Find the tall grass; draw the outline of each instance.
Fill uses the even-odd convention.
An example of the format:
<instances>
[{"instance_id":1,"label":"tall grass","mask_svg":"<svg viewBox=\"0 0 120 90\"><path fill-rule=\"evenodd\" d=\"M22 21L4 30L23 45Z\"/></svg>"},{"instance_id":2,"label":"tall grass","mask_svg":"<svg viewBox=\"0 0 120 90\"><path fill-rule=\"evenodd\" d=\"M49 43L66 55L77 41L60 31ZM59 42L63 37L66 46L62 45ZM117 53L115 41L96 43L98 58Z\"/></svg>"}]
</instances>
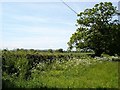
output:
<instances>
[{"instance_id":1,"label":"tall grass","mask_svg":"<svg viewBox=\"0 0 120 90\"><path fill-rule=\"evenodd\" d=\"M75 54L71 56L73 58L66 58L63 56L67 55L65 56L69 55L67 54L62 53L63 57L58 57L62 54L58 53L54 55L58 55L52 63L48 62L35 62L34 58L32 59L27 59L26 56L28 54L30 54L25 52L27 54L25 56L24 52L6 52L5 52L2 57L3 57L3 78L2 76L3 83L3 87L12 88L12 87L17 88L45 88L43 87L50 88L118 88L118 62L107 61L105 60L100 60L96 58L92 58L84 54ZM44 53L39 53L40 55L43 54L46 58L46 54ZM30 60L32 60L32 64L30 64ZM31 53L33 56L34 54L35 53ZM10 67L11 69L11 70L9 69ZM49 55L51 54L50 52ZM16 56L17 54L17 58Z\"/></svg>"}]
</instances>

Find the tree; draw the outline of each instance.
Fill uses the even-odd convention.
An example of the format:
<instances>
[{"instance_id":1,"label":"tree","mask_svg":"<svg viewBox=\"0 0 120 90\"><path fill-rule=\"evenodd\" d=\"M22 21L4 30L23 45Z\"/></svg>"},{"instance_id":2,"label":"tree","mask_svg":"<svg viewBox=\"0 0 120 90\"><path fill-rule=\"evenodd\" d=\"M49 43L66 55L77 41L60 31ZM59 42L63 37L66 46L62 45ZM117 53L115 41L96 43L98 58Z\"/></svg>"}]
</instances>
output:
<instances>
[{"instance_id":1,"label":"tree","mask_svg":"<svg viewBox=\"0 0 120 90\"><path fill-rule=\"evenodd\" d=\"M52 53L54 51L52 49L48 49L48 52Z\"/></svg>"},{"instance_id":2,"label":"tree","mask_svg":"<svg viewBox=\"0 0 120 90\"><path fill-rule=\"evenodd\" d=\"M77 20L77 29L75 33L73 34L72 35L69 42L68 43L69 47L68 50L70 50L74 48L78 49L82 49L87 48L92 49L95 53L96 56L100 56L103 52L110 54L120 53L120 50L116 50L119 48L120 48L120 23L119 25L118 20L113 20L113 15L114 17L117 13L116 7L113 6L111 2L106 2L102 3L102 2L100 3L95 5L92 9L87 9L83 11L85 12L80 12L78 15L79 18ZM114 47L114 48L111 47L115 46Z\"/></svg>"},{"instance_id":3,"label":"tree","mask_svg":"<svg viewBox=\"0 0 120 90\"><path fill-rule=\"evenodd\" d=\"M63 53L64 52L62 48L58 49L56 49L55 52L59 52Z\"/></svg>"}]
</instances>

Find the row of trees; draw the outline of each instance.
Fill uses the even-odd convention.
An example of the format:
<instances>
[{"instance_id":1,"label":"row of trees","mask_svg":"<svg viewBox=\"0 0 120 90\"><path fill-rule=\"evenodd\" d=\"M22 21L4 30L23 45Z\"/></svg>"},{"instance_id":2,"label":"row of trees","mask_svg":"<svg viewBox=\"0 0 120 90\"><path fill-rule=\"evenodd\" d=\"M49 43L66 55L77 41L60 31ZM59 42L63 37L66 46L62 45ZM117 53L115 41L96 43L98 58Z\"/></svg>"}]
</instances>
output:
<instances>
[{"instance_id":1,"label":"row of trees","mask_svg":"<svg viewBox=\"0 0 120 90\"><path fill-rule=\"evenodd\" d=\"M117 12L116 7L113 6L111 2L106 2L102 3L102 2L100 3L95 5L92 9L87 9L83 11L85 12L81 12L78 14L77 25L77 29L75 33L73 34L72 35L69 42L68 41L69 48L67 49L72 50L74 48L76 48L76 50L85 49L83 48L91 49L95 52L95 56L99 56L104 52L111 55L117 54L120 55L120 22L113 17L118 14L118 10Z\"/></svg>"},{"instance_id":2,"label":"row of trees","mask_svg":"<svg viewBox=\"0 0 120 90\"><path fill-rule=\"evenodd\" d=\"M13 52L17 51L21 51L22 53L22 51L27 52L35 52L33 53L37 52L35 53L39 52L43 52L54 53L70 53L68 52L73 53L86 52L93 52L93 50L85 48L80 50L81 51L68 51L61 49L63 48L55 49L48 49L44 50L34 49L26 49L20 48L22 49L17 48L17 49L10 50L6 49L0 50L3 51L13 51Z\"/></svg>"},{"instance_id":3,"label":"row of trees","mask_svg":"<svg viewBox=\"0 0 120 90\"><path fill-rule=\"evenodd\" d=\"M26 51L35 52L51 52L49 53L57 52L61 52L59 53L65 52L62 48L56 49L55 50L51 49L41 50L29 49L25 49L21 48L21 49L18 48L11 51L24 51L28 52ZM2 50L5 51L9 51L11 50L5 49Z\"/></svg>"}]
</instances>

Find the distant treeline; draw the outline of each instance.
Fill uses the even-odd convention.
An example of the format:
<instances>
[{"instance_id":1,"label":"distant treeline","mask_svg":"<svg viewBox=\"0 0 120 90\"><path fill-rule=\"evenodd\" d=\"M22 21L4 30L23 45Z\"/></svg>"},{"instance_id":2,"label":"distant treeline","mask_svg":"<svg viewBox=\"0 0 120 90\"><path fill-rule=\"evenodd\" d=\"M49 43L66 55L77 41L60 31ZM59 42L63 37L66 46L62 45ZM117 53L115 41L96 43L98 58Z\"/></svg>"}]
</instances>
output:
<instances>
[{"instance_id":1,"label":"distant treeline","mask_svg":"<svg viewBox=\"0 0 120 90\"><path fill-rule=\"evenodd\" d=\"M66 53L70 52L74 53L85 52L93 52L93 50L86 48L78 50L69 51L67 50L63 50L62 48L56 49L42 49L44 50L36 49L28 49L19 48L11 50L7 49L3 49L2 51L25 51L38 52L48 52L52 53L56 52L61 53Z\"/></svg>"}]
</instances>

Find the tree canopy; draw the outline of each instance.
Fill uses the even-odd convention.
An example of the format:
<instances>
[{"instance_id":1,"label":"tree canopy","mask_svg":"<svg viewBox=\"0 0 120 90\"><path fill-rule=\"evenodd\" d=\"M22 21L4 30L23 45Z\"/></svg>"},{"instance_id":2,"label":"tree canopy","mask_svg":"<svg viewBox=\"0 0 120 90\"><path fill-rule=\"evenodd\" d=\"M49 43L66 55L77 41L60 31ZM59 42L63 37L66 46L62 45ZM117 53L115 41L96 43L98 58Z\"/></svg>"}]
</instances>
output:
<instances>
[{"instance_id":1,"label":"tree canopy","mask_svg":"<svg viewBox=\"0 0 120 90\"><path fill-rule=\"evenodd\" d=\"M111 55L118 54L120 54L120 25L119 21L113 18L117 13L116 7L113 6L111 2L102 2L100 3L95 5L92 9L87 9L83 11L85 12L81 12L78 14L77 25L76 23L77 28L76 32L70 37L70 41L68 42L69 48L67 49L72 50L74 48L76 48L76 50L84 49L85 48L92 49L95 53L96 56L99 56L104 52Z\"/></svg>"}]
</instances>

